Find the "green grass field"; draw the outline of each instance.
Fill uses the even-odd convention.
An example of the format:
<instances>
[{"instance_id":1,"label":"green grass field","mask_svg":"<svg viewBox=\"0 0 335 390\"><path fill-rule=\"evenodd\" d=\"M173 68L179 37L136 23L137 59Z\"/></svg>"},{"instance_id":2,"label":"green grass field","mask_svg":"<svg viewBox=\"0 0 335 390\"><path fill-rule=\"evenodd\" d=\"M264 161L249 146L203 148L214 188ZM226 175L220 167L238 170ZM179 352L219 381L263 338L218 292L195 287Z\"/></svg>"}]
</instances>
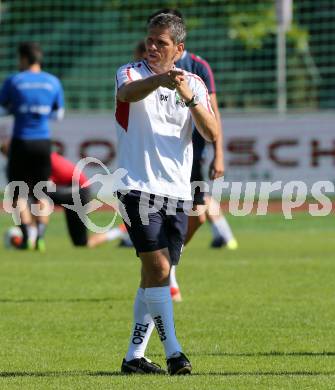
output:
<instances>
[{"instance_id":1,"label":"green grass field","mask_svg":"<svg viewBox=\"0 0 335 390\"><path fill-rule=\"evenodd\" d=\"M62 213L57 213L52 218L47 237L47 254L0 249L0 389L179 389L258 389L335 389L335 239L335 215L322 218L311 217L306 214L296 214L292 221L285 221L281 216L229 218L240 244L239 251L209 250L210 234L208 227L204 227L185 251L178 271L184 299L182 303L175 305L176 328L179 339L194 366L192 377L126 377L119 374L120 365L127 348L132 314L132 305L138 282L139 263L132 250L118 248L115 242L93 250L72 248L67 237ZM163 351L157 336L153 335L147 356L165 366ZM0 213L0 234L10 225L9 216ZM109 215L101 214L97 218L105 221Z\"/></svg>"}]
</instances>

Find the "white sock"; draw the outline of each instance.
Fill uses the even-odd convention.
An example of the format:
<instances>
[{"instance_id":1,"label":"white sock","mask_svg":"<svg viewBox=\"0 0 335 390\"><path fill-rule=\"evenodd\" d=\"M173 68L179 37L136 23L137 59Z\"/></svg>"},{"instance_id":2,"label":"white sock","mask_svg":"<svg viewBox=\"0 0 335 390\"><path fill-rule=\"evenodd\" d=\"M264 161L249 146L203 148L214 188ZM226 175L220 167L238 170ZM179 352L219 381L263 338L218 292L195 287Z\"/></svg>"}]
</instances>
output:
<instances>
[{"instance_id":1,"label":"white sock","mask_svg":"<svg viewBox=\"0 0 335 390\"><path fill-rule=\"evenodd\" d=\"M227 243L234 238L233 234L227 221L224 216L222 216L217 220L216 220L211 223L212 231L214 238L220 237L221 236Z\"/></svg>"},{"instance_id":2,"label":"white sock","mask_svg":"<svg viewBox=\"0 0 335 390\"><path fill-rule=\"evenodd\" d=\"M160 338L164 346L166 358L170 358L174 354L182 351L181 347L176 338L173 313L173 306L169 286L164 287L160 287L146 288L144 293L150 314L153 319Z\"/></svg>"},{"instance_id":3,"label":"white sock","mask_svg":"<svg viewBox=\"0 0 335 390\"><path fill-rule=\"evenodd\" d=\"M171 266L170 275L170 287L176 288L180 288L179 287L176 277L176 266L174 265Z\"/></svg>"},{"instance_id":4,"label":"white sock","mask_svg":"<svg viewBox=\"0 0 335 390\"><path fill-rule=\"evenodd\" d=\"M28 230L28 236L29 240L33 243L35 243L35 240L36 242L38 232L37 231L37 227L33 225L29 225Z\"/></svg>"},{"instance_id":5,"label":"white sock","mask_svg":"<svg viewBox=\"0 0 335 390\"><path fill-rule=\"evenodd\" d=\"M154 328L154 323L148 309L146 302L145 303L144 289L139 288L136 295L134 305L134 322L130 339L128 350L126 357L126 361L129 361L138 358L144 357L145 351L152 332Z\"/></svg>"},{"instance_id":6,"label":"white sock","mask_svg":"<svg viewBox=\"0 0 335 390\"><path fill-rule=\"evenodd\" d=\"M107 231L106 234L107 241L111 241L119 238L123 236L124 232L120 230L117 226L117 228L113 228Z\"/></svg>"}]
</instances>

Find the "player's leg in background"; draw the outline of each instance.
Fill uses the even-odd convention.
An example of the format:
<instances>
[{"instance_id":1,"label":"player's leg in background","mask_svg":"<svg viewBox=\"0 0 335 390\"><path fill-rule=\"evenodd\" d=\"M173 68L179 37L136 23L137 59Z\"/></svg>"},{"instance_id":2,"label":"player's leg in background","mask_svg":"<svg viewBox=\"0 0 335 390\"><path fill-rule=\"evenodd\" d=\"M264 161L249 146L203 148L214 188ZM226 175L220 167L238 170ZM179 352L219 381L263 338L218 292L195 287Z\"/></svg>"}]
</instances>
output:
<instances>
[{"instance_id":1,"label":"player's leg in background","mask_svg":"<svg viewBox=\"0 0 335 390\"><path fill-rule=\"evenodd\" d=\"M46 230L49 220L49 216L51 212L51 206L48 200L49 199L38 199L37 203L41 212L41 215L37 216L36 219L36 225L37 233L36 242L35 246L38 251L44 252L46 248L45 247L45 243L44 239Z\"/></svg>"},{"instance_id":2,"label":"player's leg in background","mask_svg":"<svg viewBox=\"0 0 335 390\"><path fill-rule=\"evenodd\" d=\"M32 216L30 211L29 206L28 200L20 197L16 197L18 198L14 198L13 205L14 210L16 215L15 217L17 221L20 221L20 227L22 234L22 240L20 244L17 248L22 249L28 249L32 247L29 238L29 229L32 223Z\"/></svg>"},{"instance_id":3,"label":"player's leg in background","mask_svg":"<svg viewBox=\"0 0 335 390\"><path fill-rule=\"evenodd\" d=\"M195 204L192 210L196 212L198 214L195 216L189 216L188 221L188 228L186 237L185 241L185 245L187 245L197 231L206 221L206 207L208 206L201 204Z\"/></svg>"},{"instance_id":4,"label":"player's leg in background","mask_svg":"<svg viewBox=\"0 0 335 390\"><path fill-rule=\"evenodd\" d=\"M8 151L7 178L9 183L15 181L22 181L29 187L29 183L27 183L27 179L29 176L29 156L27 156L26 143L17 139L12 139ZM29 246L29 227L32 221L32 217L29 205L29 199L28 199L21 195L19 189L16 187L13 194L13 200L12 204L14 212L14 216L17 224L19 224L22 235L22 239L21 243L18 247L21 249L27 249Z\"/></svg>"},{"instance_id":5,"label":"player's leg in background","mask_svg":"<svg viewBox=\"0 0 335 390\"><path fill-rule=\"evenodd\" d=\"M205 193L201 187L202 183L204 182L204 178L202 172L202 161L200 157L202 153L202 148L201 147L197 153L199 157L198 159L194 159L192 167L191 180L192 188L195 184L193 196L193 208L192 210L196 212L194 216L189 216L188 221L188 229L187 234L185 240L185 246L190 241L200 226L206 222L206 210ZM195 137L196 135L195 133L192 139L199 138L199 136ZM203 142L202 138L200 142Z\"/></svg>"},{"instance_id":6,"label":"player's leg in background","mask_svg":"<svg viewBox=\"0 0 335 390\"><path fill-rule=\"evenodd\" d=\"M85 225L78 215L76 211L68 209L64 209L65 213L67 228L73 245L76 246L87 246L88 244L88 234L87 229Z\"/></svg>"},{"instance_id":7,"label":"player's leg in background","mask_svg":"<svg viewBox=\"0 0 335 390\"><path fill-rule=\"evenodd\" d=\"M88 246L89 248L93 248L103 244L107 242L112 241L119 239L121 239L121 244L124 240L126 242L121 246L124 246L131 247L132 245L131 241L127 232L126 225L123 223L118 226L114 228L112 228L106 232L104 233L97 233L90 235L89 239L88 240ZM129 239L130 243L127 243Z\"/></svg>"},{"instance_id":8,"label":"player's leg in background","mask_svg":"<svg viewBox=\"0 0 335 390\"><path fill-rule=\"evenodd\" d=\"M88 234L87 229L85 225L78 215L76 211L65 208L64 210L68 232L72 241L73 245L78 246L86 246L88 241ZM59 206L63 205L73 205L72 185L66 186L57 185L55 192L47 192L47 194L55 204ZM80 189L80 196L82 204L88 203L90 199L90 192L88 187L84 189Z\"/></svg>"},{"instance_id":9,"label":"player's leg in background","mask_svg":"<svg viewBox=\"0 0 335 390\"><path fill-rule=\"evenodd\" d=\"M111 229L105 233L95 233L89 236L85 223L79 216L77 212L66 208L65 211L66 221L69 234L72 242L74 246L86 246L90 248L93 248L106 242L114 240L118 238L127 238L128 234L125 225L121 223L118 227ZM49 194L55 204L61 205L62 204L73 204L72 186L58 186L56 193ZM83 205L87 204L91 198L90 189L86 187L79 189L81 201Z\"/></svg>"},{"instance_id":10,"label":"player's leg in background","mask_svg":"<svg viewBox=\"0 0 335 390\"><path fill-rule=\"evenodd\" d=\"M45 183L49 180L51 173L51 160L50 156L51 152L51 141L48 139L40 139L36 140L29 140L24 144L26 155L29 160L29 164L27 164L27 180L30 182L29 187L32 200L32 206L36 205L39 211L36 217L37 236L35 248L41 252L45 252L45 234L49 220L49 216L51 213L51 205L48 197L46 193L46 188L43 187L41 196L35 197L33 190L41 183Z\"/></svg>"},{"instance_id":11,"label":"player's leg in background","mask_svg":"<svg viewBox=\"0 0 335 390\"><path fill-rule=\"evenodd\" d=\"M176 302L181 302L182 300L182 298L178 282L177 283L176 272L176 266L174 265L171 266L170 277L170 293L173 301Z\"/></svg>"},{"instance_id":12,"label":"player's leg in background","mask_svg":"<svg viewBox=\"0 0 335 390\"><path fill-rule=\"evenodd\" d=\"M50 214L50 205L47 199L37 200L39 201L34 200L33 199L31 203L22 198L18 198L15 206L17 214L19 213L21 221L20 228L22 232L22 240L19 246L15 246L19 249L31 249L35 248L43 252L45 251L44 236L47 224L49 219L48 215ZM46 215L35 216L31 214L30 207L34 204L38 205L41 213Z\"/></svg>"},{"instance_id":13,"label":"player's leg in background","mask_svg":"<svg viewBox=\"0 0 335 390\"><path fill-rule=\"evenodd\" d=\"M202 200L196 199L195 195L195 202L200 201L200 204L194 204L193 209L197 214L196 216L188 216L188 227L184 245L186 245L192 238L196 232L200 227L202 225L206 222L206 206L202 204ZM182 296L180 288L177 279L176 272L176 268L173 264L171 268L170 279L170 291L173 301L178 302L182 302Z\"/></svg>"},{"instance_id":14,"label":"player's leg in background","mask_svg":"<svg viewBox=\"0 0 335 390\"><path fill-rule=\"evenodd\" d=\"M37 219L33 218L32 222L29 226L28 231L29 241L34 249L34 246L35 248L38 233L37 230L36 220Z\"/></svg>"},{"instance_id":15,"label":"player's leg in background","mask_svg":"<svg viewBox=\"0 0 335 390\"><path fill-rule=\"evenodd\" d=\"M88 246L89 239L88 232L85 221L86 219L86 214L83 221L78 214L77 210L71 210L65 207L65 214L68 231L72 242L74 246ZM79 193L82 205L86 205L90 201L91 197L90 191L89 187L79 188ZM70 186L68 189L64 188L63 196L69 196L69 191L71 191L71 200L68 204L72 204L72 189Z\"/></svg>"},{"instance_id":16,"label":"player's leg in background","mask_svg":"<svg viewBox=\"0 0 335 390\"><path fill-rule=\"evenodd\" d=\"M31 198L27 199L19 198L13 201L13 209L15 214L15 218L17 221L21 221L17 231L14 227L9 229L7 233L6 242L6 247L12 247L18 249L31 249L35 248L35 246L37 235L36 219L35 216L31 215L30 209L31 205Z\"/></svg>"},{"instance_id":17,"label":"player's leg in background","mask_svg":"<svg viewBox=\"0 0 335 390\"><path fill-rule=\"evenodd\" d=\"M220 206L216 200L210 196L206 196L205 200L207 207L207 212L206 210L207 217L211 225L212 234L213 238L211 245L211 247L215 248L226 247L227 249L234 250L238 248L238 244L226 219L220 210L219 216L210 210L214 209L216 210L220 209Z\"/></svg>"}]
</instances>

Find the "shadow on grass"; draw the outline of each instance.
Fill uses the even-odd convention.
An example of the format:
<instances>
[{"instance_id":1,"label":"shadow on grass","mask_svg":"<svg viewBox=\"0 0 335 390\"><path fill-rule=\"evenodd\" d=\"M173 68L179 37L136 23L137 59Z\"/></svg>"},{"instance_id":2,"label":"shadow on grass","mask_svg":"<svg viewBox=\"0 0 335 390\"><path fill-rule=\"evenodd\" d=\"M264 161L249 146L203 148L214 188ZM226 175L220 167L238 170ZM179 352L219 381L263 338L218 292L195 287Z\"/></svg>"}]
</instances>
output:
<instances>
[{"instance_id":1,"label":"shadow on grass","mask_svg":"<svg viewBox=\"0 0 335 390\"><path fill-rule=\"evenodd\" d=\"M335 352L331 351L311 352L307 351L289 352L271 351L269 352L260 352L240 353L218 352L196 353L190 353L191 356L216 356L239 357L276 357L274 356L292 357L296 356L299 357L303 356L318 357L331 356L335 356Z\"/></svg>"},{"instance_id":2,"label":"shadow on grass","mask_svg":"<svg viewBox=\"0 0 335 390\"><path fill-rule=\"evenodd\" d=\"M86 376L97 377L120 376L125 376L119 372L115 371L51 371L39 372L19 371L15 372L7 371L3 372L0 372L0 378L27 377L71 377ZM335 371L268 371L242 372L236 371L238 372L200 372L192 373L192 376L221 376L225 377L242 376L330 376L335 375Z\"/></svg>"},{"instance_id":3,"label":"shadow on grass","mask_svg":"<svg viewBox=\"0 0 335 390\"><path fill-rule=\"evenodd\" d=\"M35 299L31 298L21 299L1 299L0 297L0 303L16 303L20 304L25 303L77 303L84 302L88 303L92 302L93 303L106 302L113 301L113 302L122 300L124 300L117 297L112 297L114 298L77 298L51 299L48 298L44 299L35 298Z\"/></svg>"},{"instance_id":4,"label":"shadow on grass","mask_svg":"<svg viewBox=\"0 0 335 390\"><path fill-rule=\"evenodd\" d=\"M0 378L13 377L66 377L89 376L95 376L99 377L100 376L122 376L121 372L117 371L39 371L35 372L31 371L7 371L1 372L0 370Z\"/></svg>"},{"instance_id":5,"label":"shadow on grass","mask_svg":"<svg viewBox=\"0 0 335 390\"><path fill-rule=\"evenodd\" d=\"M302 356L311 357L330 357L335 356L335 352L331 351L312 352L306 351L280 352L282 351L258 352L249 352L251 353L245 352L237 353L225 352L193 352L189 352L190 357L197 356L201 356L199 357L205 356L238 357L277 357L275 356L282 357L304 357ZM163 357L163 355L159 353L152 353L151 356L154 357Z\"/></svg>"},{"instance_id":6,"label":"shadow on grass","mask_svg":"<svg viewBox=\"0 0 335 390\"><path fill-rule=\"evenodd\" d=\"M278 371L256 371L254 372L208 372L202 373L200 372L192 373L192 376L227 376L225 377L234 376L328 376L335 375L335 371Z\"/></svg>"}]
</instances>

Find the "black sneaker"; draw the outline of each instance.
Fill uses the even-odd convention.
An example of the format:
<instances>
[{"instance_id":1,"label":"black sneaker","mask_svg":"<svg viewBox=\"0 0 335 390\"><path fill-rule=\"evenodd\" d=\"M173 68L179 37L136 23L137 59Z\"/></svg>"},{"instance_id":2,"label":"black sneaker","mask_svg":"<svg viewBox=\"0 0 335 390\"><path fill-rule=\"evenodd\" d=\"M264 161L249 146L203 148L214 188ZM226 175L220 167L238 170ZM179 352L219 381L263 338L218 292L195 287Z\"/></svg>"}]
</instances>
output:
<instances>
[{"instance_id":1,"label":"black sneaker","mask_svg":"<svg viewBox=\"0 0 335 390\"><path fill-rule=\"evenodd\" d=\"M168 373L171 375L182 375L191 374L192 367L190 362L186 356L184 354L180 352L180 355L177 357L172 357L168 359L167 360Z\"/></svg>"},{"instance_id":2,"label":"black sneaker","mask_svg":"<svg viewBox=\"0 0 335 390\"><path fill-rule=\"evenodd\" d=\"M211 248L220 248L224 246L226 246L227 243L226 242L222 236L217 236L219 237L214 238L211 244Z\"/></svg>"},{"instance_id":3,"label":"black sneaker","mask_svg":"<svg viewBox=\"0 0 335 390\"><path fill-rule=\"evenodd\" d=\"M143 357L141 358L134 359L130 361L123 360L121 368L121 373L126 374L166 374L166 371L162 369L159 365L150 361Z\"/></svg>"}]
</instances>

